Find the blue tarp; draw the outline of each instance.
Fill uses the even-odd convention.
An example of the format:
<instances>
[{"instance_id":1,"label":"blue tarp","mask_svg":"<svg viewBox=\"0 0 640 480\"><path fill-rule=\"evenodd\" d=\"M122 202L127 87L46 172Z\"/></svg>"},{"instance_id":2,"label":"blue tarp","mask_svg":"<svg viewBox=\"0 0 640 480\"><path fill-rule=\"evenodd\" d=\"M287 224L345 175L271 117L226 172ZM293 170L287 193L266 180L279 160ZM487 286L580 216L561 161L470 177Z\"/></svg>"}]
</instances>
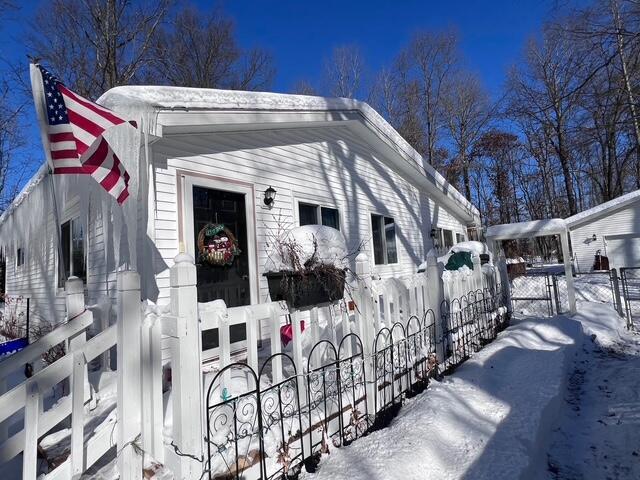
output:
<instances>
[{"instance_id":1,"label":"blue tarp","mask_svg":"<svg viewBox=\"0 0 640 480\"><path fill-rule=\"evenodd\" d=\"M0 359L4 358L25 348L28 344L27 338L20 338L18 339L11 340L7 342L0 343Z\"/></svg>"}]
</instances>

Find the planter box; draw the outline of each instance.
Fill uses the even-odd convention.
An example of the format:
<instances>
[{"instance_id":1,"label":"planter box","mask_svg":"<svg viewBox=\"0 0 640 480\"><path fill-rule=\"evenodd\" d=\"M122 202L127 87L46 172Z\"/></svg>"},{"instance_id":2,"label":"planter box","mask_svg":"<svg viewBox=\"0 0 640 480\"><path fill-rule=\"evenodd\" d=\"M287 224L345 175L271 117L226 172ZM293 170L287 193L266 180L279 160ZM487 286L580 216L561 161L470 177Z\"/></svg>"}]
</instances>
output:
<instances>
[{"instance_id":1,"label":"planter box","mask_svg":"<svg viewBox=\"0 0 640 480\"><path fill-rule=\"evenodd\" d=\"M307 273L288 271L268 272L263 275L267 278L271 301L286 301L290 308L299 308L341 300L344 296L344 292L346 275L346 271L339 271L337 275L335 273L329 274L323 271Z\"/></svg>"}]
</instances>

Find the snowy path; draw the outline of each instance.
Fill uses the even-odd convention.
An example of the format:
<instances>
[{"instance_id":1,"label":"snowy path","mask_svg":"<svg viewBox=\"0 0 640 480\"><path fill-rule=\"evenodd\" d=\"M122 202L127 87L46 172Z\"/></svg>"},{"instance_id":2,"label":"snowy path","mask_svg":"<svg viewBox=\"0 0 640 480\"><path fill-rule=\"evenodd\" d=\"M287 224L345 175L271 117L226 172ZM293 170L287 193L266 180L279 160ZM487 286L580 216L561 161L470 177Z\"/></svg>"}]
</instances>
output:
<instances>
[{"instance_id":1,"label":"snowy path","mask_svg":"<svg viewBox=\"0 0 640 480\"><path fill-rule=\"evenodd\" d=\"M302 478L315 480L328 479L380 480L387 479L504 479L529 478L545 458L546 444L541 441L551 429L546 414L559 408L563 400L567 373L573 363L577 348L583 341L583 334L579 324L572 320L562 317L552 320L520 320L500 335L498 339L473 357L452 376L439 383L435 382L426 392L407 402L391 426L358 440L348 447L333 450L323 458L316 474L304 474Z\"/></svg>"},{"instance_id":2,"label":"snowy path","mask_svg":"<svg viewBox=\"0 0 640 480\"><path fill-rule=\"evenodd\" d=\"M626 332L623 328L624 322L606 305L591 304L580 307L580 312L575 318L582 321L586 334L596 334L595 342L586 341L580 356L571 375L569 389L557 428L551 437L547 465L542 465L540 478L564 480L583 479L606 479L635 480L640 478L640 337Z\"/></svg>"}]
</instances>

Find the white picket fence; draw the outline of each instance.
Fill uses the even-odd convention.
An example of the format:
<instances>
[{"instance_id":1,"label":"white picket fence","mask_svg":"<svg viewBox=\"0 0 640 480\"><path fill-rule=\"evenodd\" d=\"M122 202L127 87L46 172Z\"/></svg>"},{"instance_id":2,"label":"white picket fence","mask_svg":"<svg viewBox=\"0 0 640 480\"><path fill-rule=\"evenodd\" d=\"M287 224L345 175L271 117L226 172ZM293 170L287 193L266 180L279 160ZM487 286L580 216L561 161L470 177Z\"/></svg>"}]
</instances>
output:
<instances>
[{"instance_id":1,"label":"white picket fence","mask_svg":"<svg viewBox=\"0 0 640 480\"><path fill-rule=\"evenodd\" d=\"M141 478L144 455L166 465L178 479L200 478L206 463L204 444L205 409L203 363L214 361L213 368L218 370L231 363L234 355L240 354L255 372L259 370L259 358L282 352L281 329L288 312L277 302L235 308L199 306L197 302L196 269L192 258L184 253L176 257L170 272L170 314L144 317L141 307L139 275L126 270L117 274L117 322L88 340L87 331L94 317L84 304L83 285L77 278L67 282L67 322L46 336L0 364L0 378L5 378L37 359L52 346L64 341L67 347L64 356L0 396L0 465L22 454L22 478L32 480L38 476L38 442L43 436L61 425L71 429L69 455L46 478L65 479L76 477L91 467L109 451L117 451L117 466L121 478ZM361 253L356 262L357 283L351 293L356 308L350 312L344 305L324 305L290 313L292 332L292 356L297 365L303 365L304 349L302 322L306 322L305 336L311 345L328 336L335 345L351 332L358 334L368 358L377 332L398 322L406 326L412 314L421 317L429 308L434 312L436 335L441 331L440 312L441 302L462 292L485 288L490 282L475 258L472 276L454 276L444 285L435 254L429 256L427 271L399 279L377 280L373 278L369 258ZM108 368L104 359L114 345L117 352L117 423L111 427L89 433L85 427L85 413L93 393L87 386L87 364L102 356L102 368ZM163 392L163 341L170 344L171 393ZM202 331L218 328L219 348L202 352ZM52 388L61 382L68 382L68 393L46 410L44 406ZM272 361L272 383L285 379L281 355ZM232 345L230 331L232 325L245 324L246 339ZM325 319L325 328L321 330L319 319Z\"/></svg>"}]
</instances>

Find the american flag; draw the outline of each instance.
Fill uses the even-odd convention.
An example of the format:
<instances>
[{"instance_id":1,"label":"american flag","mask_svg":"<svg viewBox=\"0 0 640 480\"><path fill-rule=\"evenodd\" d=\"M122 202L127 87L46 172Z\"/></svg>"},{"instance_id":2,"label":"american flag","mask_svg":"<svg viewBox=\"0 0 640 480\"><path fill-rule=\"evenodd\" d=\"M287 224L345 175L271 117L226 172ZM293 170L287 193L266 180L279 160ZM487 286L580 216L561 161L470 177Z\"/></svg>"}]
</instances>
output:
<instances>
[{"instance_id":1,"label":"american flag","mask_svg":"<svg viewBox=\"0 0 640 480\"><path fill-rule=\"evenodd\" d=\"M103 138L103 132L109 128L127 122L109 110L86 99L68 89L54 76L41 66L37 65L42 78L48 139L54 174L89 174L110 194L117 199L118 204L122 204L129 195L128 187L129 175L107 141Z\"/></svg>"}]
</instances>

